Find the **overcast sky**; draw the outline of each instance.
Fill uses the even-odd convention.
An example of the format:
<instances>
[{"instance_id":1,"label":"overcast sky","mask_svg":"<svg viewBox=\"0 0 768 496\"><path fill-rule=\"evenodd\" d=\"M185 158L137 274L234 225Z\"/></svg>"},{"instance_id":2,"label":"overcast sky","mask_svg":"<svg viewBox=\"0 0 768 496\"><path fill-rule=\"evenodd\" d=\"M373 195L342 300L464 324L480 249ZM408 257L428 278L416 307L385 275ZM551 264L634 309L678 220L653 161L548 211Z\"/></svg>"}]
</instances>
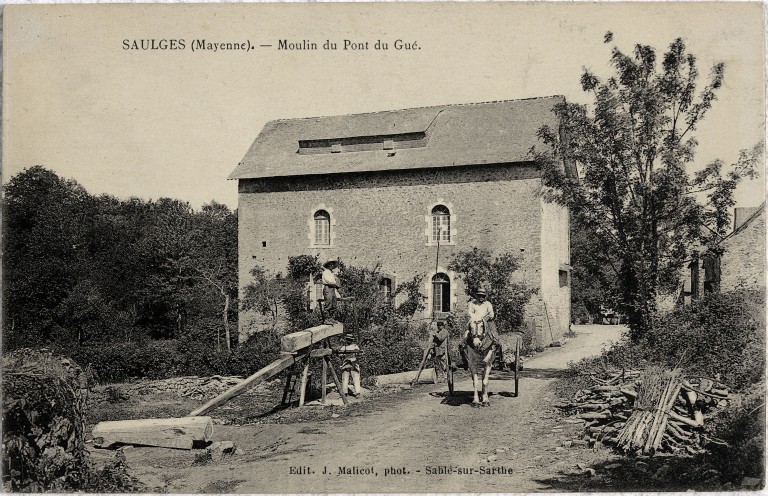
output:
<instances>
[{"instance_id":1,"label":"overcast sky","mask_svg":"<svg viewBox=\"0 0 768 496\"><path fill-rule=\"evenodd\" d=\"M675 37L683 37L698 59L703 77L715 62L726 62L726 82L713 109L699 129L697 162L702 165L715 158L734 162L740 149L752 146L764 136L764 54L762 5L758 3L663 3L639 4L468 3L456 4L314 4L9 6L4 11L3 182L26 167L41 164L64 177L76 179L92 193L149 199L165 196L187 200L196 208L213 200L237 207L237 182L226 180L268 119L329 115L562 94L570 101L588 102L577 83L584 65L599 75L609 75L610 47L601 42L606 31L614 32L614 44L628 52L635 43L647 43L662 52ZM124 51L124 39L184 39L185 50ZM193 52L190 45L196 40L274 45L245 52ZM764 177L738 189L737 198L740 206L756 206L764 199ZM279 40L339 43L338 51L279 51ZM342 51L343 39L370 43L367 51ZM396 39L418 43L420 50L394 50ZM372 49L378 38L390 44L387 52Z\"/></svg>"}]
</instances>

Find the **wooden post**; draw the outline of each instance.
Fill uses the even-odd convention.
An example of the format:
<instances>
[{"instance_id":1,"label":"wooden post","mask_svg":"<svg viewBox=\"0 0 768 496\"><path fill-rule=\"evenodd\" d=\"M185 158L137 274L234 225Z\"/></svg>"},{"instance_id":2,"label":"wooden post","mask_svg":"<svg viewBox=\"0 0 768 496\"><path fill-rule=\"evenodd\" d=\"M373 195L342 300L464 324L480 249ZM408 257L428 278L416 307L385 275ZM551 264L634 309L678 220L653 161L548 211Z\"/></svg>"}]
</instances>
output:
<instances>
[{"instance_id":1,"label":"wooden post","mask_svg":"<svg viewBox=\"0 0 768 496\"><path fill-rule=\"evenodd\" d=\"M322 399L321 401L324 406L326 403L327 375L328 371L328 364L324 359L322 362Z\"/></svg>"},{"instance_id":2,"label":"wooden post","mask_svg":"<svg viewBox=\"0 0 768 496\"><path fill-rule=\"evenodd\" d=\"M519 395L519 387L518 380L520 355L521 339L520 335L516 341L515 348L515 371L514 375L515 387L515 397L517 398Z\"/></svg>"},{"instance_id":3,"label":"wooden post","mask_svg":"<svg viewBox=\"0 0 768 496\"><path fill-rule=\"evenodd\" d=\"M291 387L291 383L294 376L294 372L292 368L288 373L286 378L286 382L283 395L281 402L282 405L285 405L289 397L289 392L290 394L292 389ZM295 363L294 366L295 369Z\"/></svg>"},{"instance_id":4,"label":"wooden post","mask_svg":"<svg viewBox=\"0 0 768 496\"><path fill-rule=\"evenodd\" d=\"M415 385L418 381L422 372L423 371L427 361L430 354L433 350L433 346L430 346L425 350L421 361L417 370L417 374L411 383L411 386Z\"/></svg>"},{"instance_id":5,"label":"wooden post","mask_svg":"<svg viewBox=\"0 0 768 496\"><path fill-rule=\"evenodd\" d=\"M306 391L308 374L309 366L309 356L305 362L302 373L301 378L299 398L299 407L302 407L304 404Z\"/></svg>"},{"instance_id":6,"label":"wooden post","mask_svg":"<svg viewBox=\"0 0 768 496\"><path fill-rule=\"evenodd\" d=\"M210 401L201 407L190 413L190 416L199 416L222 404L271 377L295 363L305 358L307 354L291 355L279 359L245 379L241 382Z\"/></svg>"},{"instance_id":7,"label":"wooden post","mask_svg":"<svg viewBox=\"0 0 768 496\"><path fill-rule=\"evenodd\" d=\"M453 397L454 389L453 366L450 355L450 350L448 344L448 338L445 342L446 350L446 360L447 368L446 375L448 386L448 395Z\"/></svg>"},{"instance_id":8,"label":"wooden post","mask_svg":"<svg viewBox=\"0 0 768 496\"><path fill-rule=\"evenodd\" d=\"M330 359L326 354L323 358L331 372L334 382L339 393L342 399L344 405L347 405L348 403L345 392L342 392L342 387L339 379L337 374L330 361Z\"/></svg>"}]
</instances>

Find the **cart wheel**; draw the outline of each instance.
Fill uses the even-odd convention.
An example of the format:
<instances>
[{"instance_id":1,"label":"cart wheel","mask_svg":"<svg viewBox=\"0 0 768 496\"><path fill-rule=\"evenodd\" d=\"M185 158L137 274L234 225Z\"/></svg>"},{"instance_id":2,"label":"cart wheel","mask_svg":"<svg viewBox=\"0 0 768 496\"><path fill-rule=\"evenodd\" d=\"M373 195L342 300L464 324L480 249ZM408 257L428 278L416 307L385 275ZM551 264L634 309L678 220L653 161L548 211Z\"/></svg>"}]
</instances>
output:
<instances>
[{"instance_id":1,"label":"cart wheel","mask_svg":"<svg viewBox=\"0 0 768 496\"><path fill-rule=\"evenodd\" d=\"M518 376L520 368L520 346L521 338L517 338L515 346L515 369L514 373L515 389L515 397L519 397L519 391Z\"/></svg>"}]
</instances>

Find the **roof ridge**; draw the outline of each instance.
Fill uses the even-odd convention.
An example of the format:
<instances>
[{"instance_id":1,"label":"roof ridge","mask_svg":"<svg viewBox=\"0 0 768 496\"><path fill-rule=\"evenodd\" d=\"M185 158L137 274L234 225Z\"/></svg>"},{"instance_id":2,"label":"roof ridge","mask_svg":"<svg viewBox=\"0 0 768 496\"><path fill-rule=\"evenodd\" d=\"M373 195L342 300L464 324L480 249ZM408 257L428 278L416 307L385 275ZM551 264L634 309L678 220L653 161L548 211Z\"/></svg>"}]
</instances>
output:
<instances>
[{"instance_id":1,"label":"roof ridge","mask_svg":"<svg viewBox=\"0 0 768 496\"><path fill-rule=\"evenodd\" d=\"M546 96L530 97L525 98L494 100L477 102L457 103L434 105L412 107L365 112L359 112L343 114L324 115L320 115L304 117L282 118L268 120L268 122L280 122L306 120L333 117L344 117L365 115L380 114L395 112L400 112L410 110L431 109L481 105L527 101L532 100L539 100L555 98L565 98L565 95L550 95Z\"/></svg>"}]
</instances>

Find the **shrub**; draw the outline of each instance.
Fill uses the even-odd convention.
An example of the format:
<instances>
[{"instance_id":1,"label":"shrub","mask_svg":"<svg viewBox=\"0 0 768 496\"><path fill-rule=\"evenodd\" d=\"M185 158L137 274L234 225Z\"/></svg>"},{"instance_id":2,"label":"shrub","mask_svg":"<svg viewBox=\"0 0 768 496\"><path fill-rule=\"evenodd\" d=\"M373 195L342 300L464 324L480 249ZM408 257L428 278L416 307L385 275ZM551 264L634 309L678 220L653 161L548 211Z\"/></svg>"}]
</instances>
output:
<instances>
[{"instance_id":1,"label":"shrub","mask_svg":"<svg viewBox=\"0 0 768 496\"><path fill-rule=\"evenodd\" d=\"M240 343L228 357L226 364L226 369L228 374L233 375L248 376L271 363L279 357L280 345L280 339L276 331L271 330L251 335L248 340L243 343Z\"/></svg>"},{"instance_id":2,"label":"shrub","mask_svg":"<svg viewBox=\"0 0 768 496\"><path fill-rule=\"evenodd\" d=\"M739 482L745 477L765 479L765 382L760 382L753 386L748 393L731 404L728 408L720 410L719 414L707 428L713 435L727 444L711 444L710 448L719 462L719 469L727 480Z\"/></svg>"},{"instance_id":3,"label":"shrub","mask_svg":"<svg viewBox=\"0 0 768 496\"><path fill-rule=\"evenodd\" d=\"M14 492L77 491L109 492L142 490L136 479L128 475L124 465L109 465L97 470L92 464L84 447L86 403L80 389L87 384L81 368L70 359L55 356L46 350L21 349L3 357L3 481Z\"/></svg>"},{"instance_id":4,"label":"shrub","mask_svg":"<svg viewBox=\"0 0 768 496\"><path fill-rule=\"evenodd\" d=\"M104 392L107 402L112 403L120 403L129 400L129 395L124 391L118 387L109 386L105 388Z\"/></svg>"},{"instance_id":5,"label":"shrub","mask_svg":"<svg viewBox=\"0 0 768 496\"><path fill-rule=\"evenodd\" d=\"M148 378L155 379L171 377L181 370L177 363L185 358L178 355L175 341L147 341L109 344L96 344L73 348L66 350L77 362L90 365L98 382L105 383L121 382L131 378Z\"/></svg>"},{"instance_id":6,"label":"shrub","mask_svg":"<svg viewBox=\"0 0 768 496\"><path fill-rule=\"evenodd\" d=\"M585 360L574 367L590 370L596 366L622 368L642 367L649 362L657 363L671 367L683 367L688 374L697 374L718 379L736 390L742 390L762 379L765 367L765 326L764 297L762 292L742 290L728 293L713 294L688 306L677 309L659 320L657 326L649 330L644 337L632 342L626 340L603 352L601 356Z\"/></svg>"},{"instance_id":7,"label":"shrub","mask_svg":"<svg viewBox=\"0 0 768 496\"><path fill-rule=\"evenodd\" d=\"M360 337L360 346L364 353L360 358L362 372L367 376L375 376L412 370L418 367L423 353L422 342L428 337L427 324L414 325L412 321L400 318L391 313L391 317L368 330L362 331Z\"/></svg>"},{"instance_id":8,"label":"shrub","mask_svg":"<svg viewBox=\"0 0 768 496\"><path fill-rule=\"evenodd\" d=\"M418 275L409 281L404 282L398 285L394 295L405 294L406 298L397 308L397 311L400 316L409 318L414 316L417 312L421 312L425 307L426 297L420 291L424 277L423 275Z\"/></svg>"},{"instance_id":9,"label":"shrub","mask_svg":"<svg viewBox=\"0 0 768 496\"><path fill-rule=\"evenodd\" d=\"M517 258L509 253L502 254L492 259L491 253L483 249L475 248L457 253L449 264L448 268L459 273L464 281L467 293L472 294L476 290L482 287L488 291L488 299L493 306L496 317L496 325L499 333L511 332L520 328L524 318L524 306L529 300L534 291L521 284L511 282L511 276L518 268Z\"/></svg>"},{"instance_id":10,"label":"shrub","mask_svg":"<svg viewBox=\"0 0 768 496\"><path fill-rule=\"evenodd\" d=\"M200 376L221 375L250 375L275 360L279 354L279 337L276 331L272 330L253 335L245 342L238 345L230 352L212 350L210 343L194 334L190 334L179 340L169 340L106 344L97 344L70 349L70 355L78 362L87 364L92 368L94 377L99 383L108 384L139 378L158 379L190 375Z\"/></svg>"}]
</instances>

